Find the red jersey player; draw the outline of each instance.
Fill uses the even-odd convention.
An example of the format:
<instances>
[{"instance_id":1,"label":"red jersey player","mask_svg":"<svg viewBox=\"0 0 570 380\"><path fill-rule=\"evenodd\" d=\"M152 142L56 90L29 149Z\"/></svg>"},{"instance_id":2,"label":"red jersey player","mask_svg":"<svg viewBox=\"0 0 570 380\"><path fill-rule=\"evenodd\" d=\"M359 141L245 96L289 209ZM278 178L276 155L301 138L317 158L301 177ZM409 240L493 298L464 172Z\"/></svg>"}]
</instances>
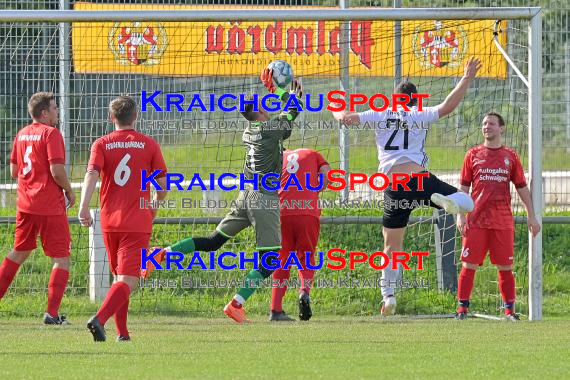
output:
<instances>
[{"instance_id":1,"label":"red jersey player","mask_svg":"<svg viewBox=\"0 0 570 380\"><path fill-rule=\"evenodd\" d=\"M284 150L279 197L282 208L280 213L281 223L282 247L279 254L280 265L273 275L273 279L279 279L279 287L272 288L272 296L270 321L293 321L283 310L282 303L287 287L282 281L290 278L290 270L282 268L291 252L296 253L300 263L304 266L306 253L310 253L310 263L315 266L314 255L320 232L320 210L317 205L319 192L307 190L306 185L307 174L313 187L317 187L319 172L323 175L323 190L327 185L327 173L331 169L328 163L319 152L310 149ZM312 316L309 293L314 275L314 270L306 268L299 270L299 277L303 284L300 290L299 303L299 319L308 321ZM287 190L283 190L291 175L295 175L302 189L301 191L294 185L289 186ZM307 207L290 207L294 200ZM289 207L283 207L285 202Z\"/></svg>"},{"instance_id":2,"label":"red jersey player","mask_svg":"<svg viewBox=\"0 0 570 380\"><path fill-rule=\"evenodd\" d=\"M141 208L140 203L142 197L147 203L150 199L150 188L141 191L141 171L145 169L149 173L160 169L157 182L164 189L166 185L166 167L160 147L154 139L135 130L137 115L137 103L131 98L124 95L113 100L109 106L109 115L115 126L115 131L96 140L92 146L90 160L83 184L79 216L80 223L85 226L92 225L92 218L89 211L89 205L99 174L103 178L100 192L101 208L101 227L111 269L115 280L97 314L88 321L87 326L96 341L106 341L104 326L110 317L114 314L119 341L131 340L126 326L130 293L138 286L141 260L141 249L148 248L152 229L152 222L156 214L156 209ZM160 200L166 197L166 191L156 191L155 200Z\"/></svg>"},{"instance_id":3,"label":"red jersey player","mask_svg":"<svg viewBox=\"0 0 570 380\"><path fill-rule=\"evenodd\" d=\"M68 202L67 207L71 207L75 202L75 197L65 171L65 154L64 143L61 133L56 127L58 123L58 109L53 93L40 92L32 95L27 106L34 123L23 128L18 132L14 141L10 164L12 177L18 179L17 218L14 248L3 261L0 267L0 299L4 296L20 266L37 246L36 239L40 235L45 255L51 258L54 263L48 287L48 302L47 311L44 315L44 324L66 324L65 317L59 315L58 311L68 282L70 263L70 233L66 210L64 191Z\"/></svg>"},{"instance_id":4,"label":"red jersey player","mask_svg":"<svg viewBox=\"0 0 570 380\"><path fill-rule=\"evenodd\" d=\"M505 126L504 119L498 113L490 112L483 119L482 129L484 143L469 150L466 154L461 174L461 190L467 193L472 186L471 194L475 204L474 210L466 216L459 213L458 226L463 236L461 260L463 264L458 284L458 297L459 303L456 318L464 320L467 316L470 297L477 268L483 264L487 251L489 251L491 262L497 266L500 291L505 305L505 314L509 320L519 319L515 313L515 281L512 271L514 256L514 225L511 207L511 198L509 184L513 183L527 211L529 231L535 236L540 232L541 227L534 213L530 191L527 186L520 159L514 150L502 145L502 136Z\"/></svg>"}]
</instances>

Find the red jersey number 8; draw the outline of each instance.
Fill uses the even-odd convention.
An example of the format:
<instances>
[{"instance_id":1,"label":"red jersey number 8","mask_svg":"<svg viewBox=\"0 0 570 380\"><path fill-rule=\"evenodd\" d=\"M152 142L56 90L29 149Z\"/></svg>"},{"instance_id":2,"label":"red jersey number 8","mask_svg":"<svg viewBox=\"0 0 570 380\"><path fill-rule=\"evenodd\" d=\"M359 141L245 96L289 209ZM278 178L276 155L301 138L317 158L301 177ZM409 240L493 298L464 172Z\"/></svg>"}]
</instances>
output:
<instances>
[{"instance_id":1,"label":"red jersey number 8","mask_svg":"<svg viewBox=\"0 0 570 380\"><path fill-rule=\"evenodd\" d=\"M288 155L286 169L288 173L292 174L297 172L299 168L299 164L298 162L299 156L296 152L292 154Z\"/></svg>"},{"instance_id":2,"label":"red jersey number 8","mask_svg":"<svg viewBox=\"0 0 570 380\"><path fill-rule=\"evenodd\" d=\"M131 157L131 154L126 154L119 163L115 171L114 176L114 180L117 185L122 187L126 184L131 174L131 170L127 164Z\"/></svg>"}]
</instances>

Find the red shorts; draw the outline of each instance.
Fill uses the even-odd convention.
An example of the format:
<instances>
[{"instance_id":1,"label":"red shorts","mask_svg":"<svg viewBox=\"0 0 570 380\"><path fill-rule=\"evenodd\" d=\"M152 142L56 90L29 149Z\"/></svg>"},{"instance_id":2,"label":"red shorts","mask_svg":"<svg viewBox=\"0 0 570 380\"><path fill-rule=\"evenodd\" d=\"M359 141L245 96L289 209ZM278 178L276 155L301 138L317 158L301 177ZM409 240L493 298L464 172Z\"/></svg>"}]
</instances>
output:
<instances>
[{"instance_id":1,"label":"red shorts","mask_svg":"<svg viewBox=\"0 0 570 380\"><path fill-rule=\"evenodd\" d=\"M514 261L514 230L501 230L473 228L468 228L463 239L461 258L463 262L469 263L481 266L485 259L487 251L489 251L491 263L498 265L512 265Z\"/></svg>"},{"instance_id":2,"label":"red shorts","mask_svg":"<svg viewBox=\"0 0 570 380\"><path fill-rule=\"evenodd\" d=\"M37 248L37 238L40 234L43 249L46 256L54 258L70 257L70 232L68 219L66 214L51 216L30 214L18 211L16 218L16 223L14 249L16 251L30 251Z\"/></svg>"},{"instance_id":3,"label":"red shorts","mask_svg":"<svg viewBox=\"0 0 570 380\"><path fill-rule=\"evenodd\" d=\"M103 235L105 245L107 249L111 272L115 275L125 275L139 277L141 269L141 248L148 248L151 235L150 233L120 232L104 232Z\"/></svg>"},{"instance_id":4,"label":"red shorts","mask_svg":"<svg viewBox=\"0 0 570 380\"><path fill-rule=\"evenodd\" d=\"M296 253L301 265L305 266L305 252L310 252L310 264L315 265L314 256L320 233L320 219L314 216L306 215L296 216L293 215L289 216L281 216L282 248L279 253L279 259L283 265L292 251ZM291 267L296 269L296 266Z\"/></svg>"}]
</instances>

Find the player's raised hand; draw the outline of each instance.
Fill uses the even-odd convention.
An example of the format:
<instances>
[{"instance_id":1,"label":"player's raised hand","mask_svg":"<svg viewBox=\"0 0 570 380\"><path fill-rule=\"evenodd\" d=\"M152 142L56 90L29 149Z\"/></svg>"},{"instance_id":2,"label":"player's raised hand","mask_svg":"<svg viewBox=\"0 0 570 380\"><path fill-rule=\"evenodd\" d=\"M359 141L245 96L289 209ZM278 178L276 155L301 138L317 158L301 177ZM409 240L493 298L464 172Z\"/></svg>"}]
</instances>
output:
<instances>
[{"instance_id":1,"label":"player's raised hand","mask_svg":"<svg viewBox=\"0 0 570 380\"><path fill-rule=\"evenodd\" d=\"M88 208L81 208L78 215L79 220L81 225L86 227L90 227L92 225L93 221L90 212Z\"/></svg>"},{"instance_id":2,"label":"player's raised hand","mask_svg":"<svg viewBox=\"0 0 570 380\"><path fill-rule=\"evenodd\" d=\"M472 79L476 77L477 72L481 69L482 65L480 59L471 56L465 65L464 70L464 77L468 79Z\"/></svg>"},{"instance_id":3,"label":"player's raised hand","mask_svg":"<svg viewBox=\"0 0 570 380\"><path fill-rule=\"evenodd\" d=\"M304 90L302 84L298 79L294 79L291 84L291 88L290 93L296 95L297 99L302 99L304 92Z\"/></svg>"},{"instance_id":4,"label":"player's raised hand","mask_svg":"<svg viewBox=\"0 0 570 380\"><path fill-rule=\"evenodd\" d=\"M527 221L528 229L532 234L534 238L540 231L541 229L541 227L536 217L532 216L533 217L528 217Z\"/></svg>"},{"instance_id":5,"label":"player's raised hand","mask_svg":"<svg viewBox=\"0 0 570 380\"><path fill-rule=\"evenodd\" d=\"M275 82L274 84L273 77L273 72L271 69L265 68L261 74L260 78L265 87L267 88L270 93L274 93L276 89Z\"/></svg>"}]
</instances>

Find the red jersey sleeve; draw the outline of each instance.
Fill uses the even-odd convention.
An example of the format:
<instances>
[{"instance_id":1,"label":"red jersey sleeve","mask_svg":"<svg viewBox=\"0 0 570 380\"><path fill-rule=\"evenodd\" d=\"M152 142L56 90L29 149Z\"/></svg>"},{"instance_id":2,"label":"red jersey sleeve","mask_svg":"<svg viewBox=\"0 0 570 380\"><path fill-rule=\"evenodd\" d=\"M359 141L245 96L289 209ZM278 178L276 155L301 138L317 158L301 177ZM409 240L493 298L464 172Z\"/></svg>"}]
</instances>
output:
<instances>
[{"instance_id":1,"label":"red jersey sleeve","mask_svg":"<svg viewBox=\"0 0 570 380\"><path fill-rule=\"evenodd\" d=\"M17 144L16 144L18 136L16 134L16 136L13 143L13 147L11 153L11 157L10 161L12 164L16 164L18 163L17 156Z\"/></svg>"},{"instance_id":2,"label":"red jersey sleeve","mask_svg":"<svg viewBox=\"0 0 570 380\"><path fill-rule=\"evenodd\" d=\"M514 162L513 165L513 169L511 172L510 180L511 180L517 189L525 187L527 185L526 180L522 166L519 156L515 153L513 155Z\"/></svg>"},{"instance_id":3,"label":"red jersey sleeve","mask_svg":"<svg viewBox=\"0 0 570 380\"><path fill-rule=\"evenodd\" d=\"M472 159L471 150L469 150L466 154L464 160L460 178L460 184L463 186L471 186L473 179L473 174Z\"/></svg>"},{"instance_id":4,"label":"red jersey sleeve","mask_svg":"<svg viewBox=\"0 0 570 380\"><path fill-rule=\"evenodd\" d=\"M152 170L161 170L161 174L160 172L156 177L156 178L160 178L165 177L167 173L167 169L165 161L159 144L156 141L154 142L155 146L155 152L153 156L152 165Z\"/></svg>"},{"instance_id":5,"label":"red jersey sleeve","mask_svg":"<svg viewBox=\"0 0 570 380\"><path fill-rule=\"evenodd\" d=\"M100 173L104 165L104 155L103 148L101 142L103 140L97 139L91 148L91 153L89 162L87 170L90 171L95 170Z\"/></svg>"},{"instance_id":6,"label":"red jersey sleeve","mask_svg":"<svg viewBox=\"0 0 570 380\"><path fill-rule=\"evenodd\" d=\"M322 166L326 165L329 165L328 161L322 156L320 152L316 151L315 150L317 161L317 167L319 170Z\"/></svg>"},{"instance_id":7,"label":"red jersey sleeve","mask_svg":"<svg viewBox=\"0 0 570 380\"><path fill-rule=\"evenodd\" d=\"M47 153L47 157L50 164L65 164L65 150L64 141L62 136L59 130L55 128L50 128L48 133L46 137Z\"/></svg>"}]
</instances>

